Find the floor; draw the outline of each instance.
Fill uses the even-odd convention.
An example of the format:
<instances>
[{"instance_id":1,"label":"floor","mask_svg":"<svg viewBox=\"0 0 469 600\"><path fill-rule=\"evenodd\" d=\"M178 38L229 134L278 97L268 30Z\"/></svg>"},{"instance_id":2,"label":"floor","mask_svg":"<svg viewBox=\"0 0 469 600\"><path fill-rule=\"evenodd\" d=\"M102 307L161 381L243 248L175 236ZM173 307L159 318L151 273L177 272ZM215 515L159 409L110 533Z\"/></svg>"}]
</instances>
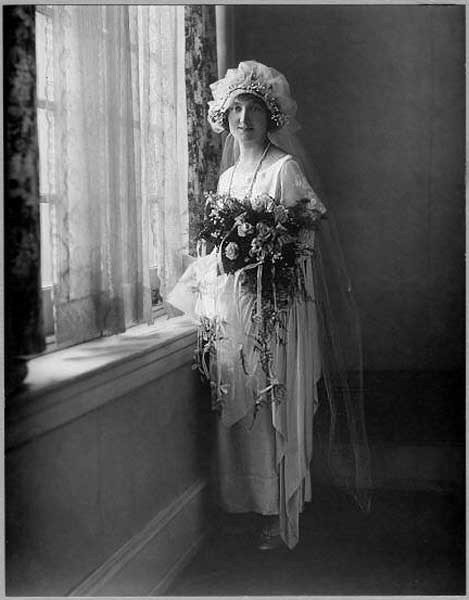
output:
<instances>
[{"instance_id":1,"label":"floor","mask_svg":"<svg viewBox=\"0 0 469 600\"><path fill-rule=\"evenodd\" d=\"M321 489L302 517L300 543L293 551L283 548L268 552L257 550L253 533L258 523L256 515L217 515L212 532L200 552L169 591L168 595L187 596L312 595L465 595L465 499L461 490L420 491L384 490L375 493L372 513L368 515L360 514L346 497L330 489Z\"/></svg>"},{"instance_id":2,"label":"floor","mask_svg":"<svg viewBox=\"0 0 469 600\"><path fill-rule=\"evenodd\" d=\"M215 511L211 516L212 531L199 553L170 589L168 595L191 596L300 595L465 595L465 491L452 482L448 475L446 481L424 482L424 489L410 486L406 479L397 487L389 479L386 488L375 489L372 512L368 515L361 514L345 495L329 487L316 487L313 502L308 504L302 517L300 544L292 551L284 548L267 553L256 549L256 533L259 523L257 515L224 515ZM407 448L457 448L460 464L434 467L443 476L449 466L455 467L459 482L464 482L465 392L464 373L394 373L369 373L365 380L365 403L369 440L372 447ZM411 464L417 483L422 469L433 465ZM404 451L394 457L410 458ZM423 451L419 457L435 457Z\"/></svg>"}]
</instances>

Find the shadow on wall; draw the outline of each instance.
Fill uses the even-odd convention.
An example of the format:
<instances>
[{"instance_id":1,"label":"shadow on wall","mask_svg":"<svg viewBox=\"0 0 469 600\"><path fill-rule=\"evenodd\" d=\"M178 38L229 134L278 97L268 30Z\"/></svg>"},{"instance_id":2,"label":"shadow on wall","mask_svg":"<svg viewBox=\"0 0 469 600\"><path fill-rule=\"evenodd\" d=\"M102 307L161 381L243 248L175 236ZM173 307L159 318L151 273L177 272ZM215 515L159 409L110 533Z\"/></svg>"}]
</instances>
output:
<instances>
[{"instance_id":1,"label":"shadow on wall","mask_svg":"<svg viewBox=\"0 0 469 600\"><path fill-rule=\"evenodd\" d=\"M318 168L329 204L336 210L339 229L362 317L366 368L370 370L450 370L464 367L464 250L465 15L463 6L243 6L235 8L236 61L253 58L275 67L286 74L299 107L298 117L303 127L301 136Z\"/></svg>"}]
</instances>

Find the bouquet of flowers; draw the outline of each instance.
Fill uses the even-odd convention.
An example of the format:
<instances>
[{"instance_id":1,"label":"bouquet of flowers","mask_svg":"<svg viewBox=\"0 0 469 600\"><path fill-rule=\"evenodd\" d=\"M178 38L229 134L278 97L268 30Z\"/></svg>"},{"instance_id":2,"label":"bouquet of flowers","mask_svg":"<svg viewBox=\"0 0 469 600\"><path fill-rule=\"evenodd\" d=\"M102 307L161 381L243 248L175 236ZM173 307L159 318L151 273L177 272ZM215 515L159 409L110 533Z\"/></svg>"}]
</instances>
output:
<instances>
[{"instance_id":1,"label":"bouquet of flowers","mask_svg":"<svg viewBox=\"0 0 469 600\"><path fill-rule=\"evenodd\" d=\"M308 208L306 203L300 202L293 207L287 208L265 193L258 196L251 201L241 201L226 195L206 193L205 218L199 238L215 245L220 252L224 271L231 274L242 268L242 283L254 294L258 293L258 272L252 267L262 265L262 302L268 304L275 300L276 306L286 306L298 289L297 259L313 251L311 247L301 241L300 231L315 229L322 214Z\"/></svg>"},{"instance_id":2,"label":"bouquet of flowers","mask_svg":"<svg viewBox=\"0 0 469 600\"><path fill-rule=\"evenodd\" d=\"M274 335L281 342L282 310L287 308L293 297L301 292L302 283L299 259L312 253L313 249L301 234L316 229L322 214L307 207L307 200L287 208L265 193L251 200L240 201L232 196L213 193L206 193L205 218L198 238L214 245L220 254L224 273L239 273L241 284L257 297L252 318L257 321L256 348L259 353L261 366L266 376L266 385L256 401L256 411L263 404L280 401L284 394L284 387L276 378L273 367L272 342ZM196 352L196 366L211 385L208 363L220 332L215 319L212 323L202 322L199 329L198 348ZM214 407L220 402L215 398Z\"/></svg>"}]
</instances>

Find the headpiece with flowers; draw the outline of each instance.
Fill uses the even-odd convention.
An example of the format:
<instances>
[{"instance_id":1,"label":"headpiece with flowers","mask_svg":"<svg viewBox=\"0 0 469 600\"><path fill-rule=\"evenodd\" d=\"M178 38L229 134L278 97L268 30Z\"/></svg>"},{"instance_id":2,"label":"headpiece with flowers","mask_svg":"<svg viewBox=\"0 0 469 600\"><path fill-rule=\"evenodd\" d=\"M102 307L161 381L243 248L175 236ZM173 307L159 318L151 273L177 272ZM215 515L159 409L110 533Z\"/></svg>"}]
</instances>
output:
<instances>
[{"instance_id":1,"label":"headpiece with flowers","mask_svg":"<svg viewBox=\"0 0 469 600\"><path fill-rule=\"evenodd\" d=\"M244 94L250 94L262 100L270 113L270 126L272 130L279 129L287 125L292 126L298 105L291 96L289 84L284 76L278 71L251 59L240 63L236 69L228 69L224 78L219 80L210 86L214 100L209 101L208 120L213 130L218 133L227 129L226 114L236 96Z\"/></svg>"}]
</instances>

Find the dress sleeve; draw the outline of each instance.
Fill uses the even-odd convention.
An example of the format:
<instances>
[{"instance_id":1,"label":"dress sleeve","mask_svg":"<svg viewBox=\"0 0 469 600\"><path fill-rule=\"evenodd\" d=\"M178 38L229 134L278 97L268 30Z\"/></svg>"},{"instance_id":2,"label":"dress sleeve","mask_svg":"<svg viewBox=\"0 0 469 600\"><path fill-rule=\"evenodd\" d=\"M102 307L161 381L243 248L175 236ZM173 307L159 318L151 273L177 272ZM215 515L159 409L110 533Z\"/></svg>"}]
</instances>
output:
<instances>
[{"instance_id":1,"label":"dress sleeve","mask_svg":"<svg viewBox=\"0 0 469 600\"><path fill-rule=\"evenodd\" d=\"M301 168L295 159L287 159L281 167L279 174L279 194L280 202L288 207L293 205L302 200L309 200L309 208L323 214L327 211L325 207L309 184Z\"/></svg>"},{"instance_id":2,"label":"dress sleeve","mask_svg":"<svg viewBox=\"0 0 469 600\"><path fill-rule=\"evenodd\" d=\"M217 188L217 192L221 194L229 192L228 191L228 187L230 174L233 167L231 167L223 172L220 176L218 182Z\"/></svg>"}]
</instances>

